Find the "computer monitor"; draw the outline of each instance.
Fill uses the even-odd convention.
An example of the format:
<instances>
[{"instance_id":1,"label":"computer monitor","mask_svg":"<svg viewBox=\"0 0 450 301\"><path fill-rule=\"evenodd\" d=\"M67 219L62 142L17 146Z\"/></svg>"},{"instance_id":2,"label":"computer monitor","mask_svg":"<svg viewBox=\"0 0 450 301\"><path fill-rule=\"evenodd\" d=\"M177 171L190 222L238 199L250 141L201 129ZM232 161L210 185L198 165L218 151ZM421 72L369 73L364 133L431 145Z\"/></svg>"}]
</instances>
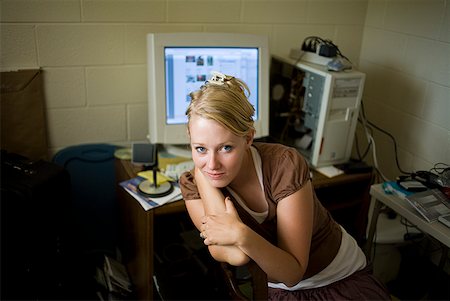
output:
<instances>
[{"instance_id":1,"label":"computer monitor","mask_svg":"<svg viewBox=\"0 0 450 301\"><path fill-rule=\"evenodd\" d=\"M249 86L250 92L249 99L255 109L254 121L256 132L255 138L268 136L269 132L269 59L268 38L265 36L246 34L214 33L152 33L147 35L148 65L148 101L149 139L151 143L162 144L167 147L174 146L186 146L190 143L187 134L187 118L185 113L190 100L190 92L197 90L209 79L212 71L216 71L239 78Z\"/></svg>"}]
</instances>

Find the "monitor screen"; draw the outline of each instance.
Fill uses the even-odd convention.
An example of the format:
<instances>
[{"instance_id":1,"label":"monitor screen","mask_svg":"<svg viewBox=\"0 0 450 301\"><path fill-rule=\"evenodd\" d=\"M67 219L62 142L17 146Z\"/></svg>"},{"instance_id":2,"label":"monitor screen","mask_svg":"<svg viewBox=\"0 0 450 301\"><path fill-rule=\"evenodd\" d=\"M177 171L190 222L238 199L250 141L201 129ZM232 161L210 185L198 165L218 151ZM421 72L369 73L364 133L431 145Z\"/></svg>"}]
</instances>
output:
<instances>
[{"instance_id":1,"label":"monitor screen","mask_svg":"<svg viewBox=\"0 0 450 301\"><path fill-rule=\"evenodd\" d=\"M185 113L190 101L190 93L200 88L211 76L211 71L216 71L239 78L248 85L250 92L249 100L255 108L255 119L256 138L268 136L269 130L269 95L269 61L268 40L266 36L243 34L213 33L155 33L147 35L148 65L148 101L149 139L151 143L181 145L189 143L186 124L187 120Z\"/></svg>"},{"instance_id":2,"label":"monitor screen","mask_svg":"<svg viewBox=\"0 0 450 301\"><path fill-rule=\"evenodd\" d=\"M251 92L249 99L255 109L255 119L258 119L258 82L259 48L253 47L165 47L164 53L165 57L165 83L166 105L166 124L184 124L188 121L185 113L190 100L189 94L193 91L197 90L211 77L211 71L219 71L225 74L234 76L244 81L248 86Z\"/></svg>"}]
</instances>

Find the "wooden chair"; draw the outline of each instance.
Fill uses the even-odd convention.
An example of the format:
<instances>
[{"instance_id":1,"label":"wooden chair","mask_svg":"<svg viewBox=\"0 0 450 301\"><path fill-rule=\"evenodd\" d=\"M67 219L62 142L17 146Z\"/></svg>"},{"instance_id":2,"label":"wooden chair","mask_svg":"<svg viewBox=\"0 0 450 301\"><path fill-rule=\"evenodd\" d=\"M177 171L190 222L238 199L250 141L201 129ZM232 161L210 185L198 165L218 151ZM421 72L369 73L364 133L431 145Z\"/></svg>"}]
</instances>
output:
<instances>
[{"instance_id":1,"label":"wooden chair","mask_svg":"<svg viewBox=\"0 0 450 301\"><path fill-rule=\"evenodd\" d=\"M251 296L248 296L242 292L239 286L239 282L236 276L236 269L237 268L225 263L221 263L221 269L223 272L232 300L268 300L268 283L266 274L254 261L250 261L246 266L247 270L250 275L251 291ZM268 228L263 227L253 219L248 212L239 205L239 203L234 203L237 210L242 221L259 234L272 242L276 240L268 230ZM226 195L234 199L231 195L224 193Z\"/></svg>"},{"instance_id":2,"label":"wooden chair","mask_svg":"<svg viewBox=\"0 0 450 301\"><path fill-rule=\"evenodd\" d=\"M268 300L268 293L267 276L263 270L253 261L250 261L246 266L250 275L250 279L249 280L251 284L252 292L251 296L247 296L239 287L239 281L236 276L236 268L226 263L221 263L220 265L226 281L226 284L229 290L230 298L237 301L252 300Z\"/></svg>"}]
</instances>

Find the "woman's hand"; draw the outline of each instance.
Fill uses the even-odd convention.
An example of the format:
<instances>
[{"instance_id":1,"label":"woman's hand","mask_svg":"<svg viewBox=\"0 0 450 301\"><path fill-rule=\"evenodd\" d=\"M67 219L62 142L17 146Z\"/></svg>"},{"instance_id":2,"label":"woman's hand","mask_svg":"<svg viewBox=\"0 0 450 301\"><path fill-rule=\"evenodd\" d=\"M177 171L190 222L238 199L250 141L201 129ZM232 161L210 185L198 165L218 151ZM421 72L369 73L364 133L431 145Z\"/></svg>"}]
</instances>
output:
<instances>
[{"instance_id":1,"label":"woman's hand","mask_svg":"<svg viewBox=\"0 0 450 301\"><path fill-rule=\"evenodd\" d=\"M227 197L225 200L225 212L215 215L207 215L202 217L201 236L205 239L204 241L205 245L237 245L239 237L241 237L242 232L246 226L242 222L231 200Z\"/></svg>"},{"instance_id":2,"label":"woman's hand","mask_svg":"<svg viewBox=\"0 0 450 301\"><path fill-rule=\"evenodd\" d=\"M195 180L200 194L203 198L196 200L191 200L185 203L190 216L199 231L202 233L204 225L202 222L206 216L217 216L227 214L227 210L223 195L219 189L212 186L197 167L194 172L195 174ZM249 261L249 257L237 247L226 245L211 245L209 239L204 243L208 245L208 249L213 258L221 262L228 262L229 264L238 266L246 263ZM240 222L237 213L233 213ZM211 225L211 229L216 228Z\"/></svg>"}]
</instances>

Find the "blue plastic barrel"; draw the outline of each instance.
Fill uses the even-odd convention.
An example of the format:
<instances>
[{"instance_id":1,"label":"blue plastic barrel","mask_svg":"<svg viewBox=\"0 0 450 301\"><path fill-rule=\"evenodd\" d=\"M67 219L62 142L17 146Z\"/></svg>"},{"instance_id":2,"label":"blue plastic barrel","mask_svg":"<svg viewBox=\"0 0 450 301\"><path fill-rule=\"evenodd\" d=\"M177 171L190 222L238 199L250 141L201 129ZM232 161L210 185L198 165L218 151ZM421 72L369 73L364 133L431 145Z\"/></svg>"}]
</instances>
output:
<instances>
[{"instance_id":1,"label":"blue plastic barrel","mask_svg":"<svg viewBox=\"0 0 450 301\"><path fill-rule=\"evenodd\" d=\"M116 196L116 185L114 165L116 146L108 144L85 144L81 145L71 146L58 151L53 158L53 162L63 167L69 172L71 179L71 212L73 229L73 233L79 245L80 251L84 253L90 253L115 254L115 250L117 243L118 206Z\"/></svg>"}]
</instances>

